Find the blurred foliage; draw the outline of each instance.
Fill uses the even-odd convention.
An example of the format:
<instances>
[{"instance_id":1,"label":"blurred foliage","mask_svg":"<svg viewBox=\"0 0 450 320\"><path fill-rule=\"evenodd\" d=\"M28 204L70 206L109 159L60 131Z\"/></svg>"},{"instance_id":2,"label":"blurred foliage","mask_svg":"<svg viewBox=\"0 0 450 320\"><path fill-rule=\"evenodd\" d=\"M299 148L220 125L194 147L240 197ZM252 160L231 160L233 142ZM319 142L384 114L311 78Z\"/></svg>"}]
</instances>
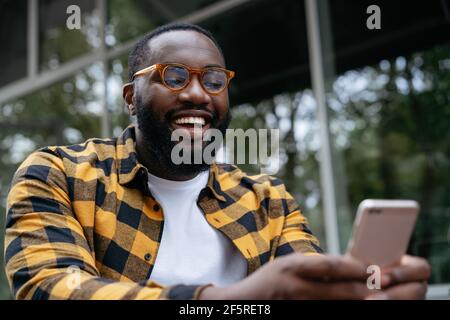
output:
<instances>
[{"instance_id":1,"label":"blurred foliage","mask_svg":"<svg viewBox=\"0 0 450 320\"><path fill-rule=\"evenodd\" d=\"M107 35L107 43L111 45L132 39L152 30L156 26L153 20L148 15L151 11L151 1L135 1L137 0L130 1L110 0L108 3L108 26L106 30ZM108 41L108 37L112 38Z\"/></svg>"},{"instance_id":2,"label":"blurred foliage","mask_svg":"<svg viewBox=\"0 0 450 320\"><path fill-rule=\"evenodd\" d=\"M66 8L74 3L72 0L61 0L57 1L51 0L40 0L38 4L39 8L39 61L40 70L56 69L60 65L89 52L93 49L98 48L100 44L99 30L98 26L100 22L94 10L95 6L95 2L87 0L78 0L76 4L80 7L81 17L81 29L68 29L66 25L68 14L66 14ZM52 19L46 19L47 15L51 15ZM75 45L66 45L68 44L77 44Z\"/></svg>"},{"instance_id":3,"label":"blurred foliage","mask_svg":"<svg viewBox=\"0 0 450 320\"><path fill-rule=\"evenodd\" d=\"M133 39L142 35L148 32L157 26L179 19L191 13L214 3L219 0L191 0L187 1L171 0L160 1L134 0L123 1L119 0L108 0L108 26L106 30L106 43L111 46Z\"/></svg>"},{"instance_id":4,"label":"blurred foliage","mask_svg":"<svg viewBox=\"0 0 450 320\"><path fill-rule=\"evenodd\" d=\"M429 258L433 266L432 283L450 282L450 199L447 194L450 189L450 45L441 45L427 51L414 54L409 57L399 57L390 61L382 61L377 67L368 67L358 71L350 71L338 78L334 84L333 91L328 97L333 110L330 127L335 128L336 148L344 154L349 201L354 213L359 202L366 198L415 199L421 204L421 211L409 250L413 254Z\"/></svg>"}]
</instances>

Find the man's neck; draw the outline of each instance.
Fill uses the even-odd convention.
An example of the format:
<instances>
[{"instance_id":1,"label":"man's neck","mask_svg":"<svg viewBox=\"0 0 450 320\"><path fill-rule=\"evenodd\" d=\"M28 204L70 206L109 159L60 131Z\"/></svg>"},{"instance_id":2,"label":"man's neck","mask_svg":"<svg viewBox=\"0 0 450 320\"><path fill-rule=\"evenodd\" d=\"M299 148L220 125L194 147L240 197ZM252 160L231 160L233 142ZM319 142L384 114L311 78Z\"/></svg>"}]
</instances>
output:
<instances>
[{"instance_id":1,"label":"man's neck","mask_svg":"<svg viewBox=\"0 0 450 320\"><path fill-rule=\"evenodd\" d=\"M192 179L197 175L197 173L187 174L182 175L174 173L170 170L168 170L165 166L161 165L160 161L156 160L150 152L145 147L145 141L140 130L136 130L136 149L138 156L139 162L147 168L148 172L158 177L168 180L180 181L184 181Z\"/></svg>"}]
</instances>

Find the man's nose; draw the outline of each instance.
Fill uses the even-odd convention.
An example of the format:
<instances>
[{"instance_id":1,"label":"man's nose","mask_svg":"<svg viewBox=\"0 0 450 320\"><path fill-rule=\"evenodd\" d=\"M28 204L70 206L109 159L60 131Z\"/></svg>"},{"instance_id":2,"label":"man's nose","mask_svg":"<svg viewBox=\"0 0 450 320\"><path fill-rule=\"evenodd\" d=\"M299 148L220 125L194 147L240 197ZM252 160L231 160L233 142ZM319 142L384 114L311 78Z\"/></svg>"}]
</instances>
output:
<instances>
[{"instance_id":1,"label":"man's nose","mask_svg":"<svg viewBox=\"0 0 450 320\"><path fill-rule=\"evenodd\" d=\"M191 103L197 105L206 105L210 103L211 99L210 95L204 90L200 83L198 75L193 75L191 81L186 88L181 91L179 95L179 100L186 103Z\"/></svg>"}]
</instances>

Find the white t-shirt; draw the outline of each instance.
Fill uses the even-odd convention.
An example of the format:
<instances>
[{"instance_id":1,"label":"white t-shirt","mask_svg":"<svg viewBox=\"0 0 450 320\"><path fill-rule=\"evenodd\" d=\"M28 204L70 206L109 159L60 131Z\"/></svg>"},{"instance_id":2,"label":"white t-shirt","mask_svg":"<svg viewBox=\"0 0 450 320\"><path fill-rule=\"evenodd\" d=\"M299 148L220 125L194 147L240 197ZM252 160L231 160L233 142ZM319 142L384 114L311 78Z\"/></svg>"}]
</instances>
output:
<instances>
[{"instance_id":1,"label":"white t-shirt","mask_svg":"<svg viewBox=\"0 0 450 320\"><path fill-rule=\"evenodd\" d=\"M183 181L175 181L163 179L150 174L148 182L151 193L160 204L163 210L164 222L162 237L155 263L150 279L164 285L184 284L189 285L200 285L210 283L220 286L226 286L245 278L247 271L247 262L228 237L209 225L197 204L197 199L201 190L206 187L209 175L209 171L204 171L191 180Z\"/></svg>"}]
</instances>

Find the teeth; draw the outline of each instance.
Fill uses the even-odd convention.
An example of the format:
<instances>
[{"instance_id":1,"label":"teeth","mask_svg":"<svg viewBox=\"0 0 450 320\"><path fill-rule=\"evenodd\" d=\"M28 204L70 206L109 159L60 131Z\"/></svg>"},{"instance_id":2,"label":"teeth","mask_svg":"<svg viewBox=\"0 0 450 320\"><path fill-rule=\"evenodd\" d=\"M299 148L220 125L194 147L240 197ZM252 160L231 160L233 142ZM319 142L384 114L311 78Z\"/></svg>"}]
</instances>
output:
<instances>
[{"instance_id":1,"label":"teeth","mask_svg":"<svg viewBox=\"0 0 450 320\"><path fill-rule=\"evenodd\" d=\"M179 118L175 120L175 123L178 124L192 124L197 125L195 124L201 125L205 125L205 121L203 118L199 117L182 117L184 118Z\"/></svg>"}]
</instances>

